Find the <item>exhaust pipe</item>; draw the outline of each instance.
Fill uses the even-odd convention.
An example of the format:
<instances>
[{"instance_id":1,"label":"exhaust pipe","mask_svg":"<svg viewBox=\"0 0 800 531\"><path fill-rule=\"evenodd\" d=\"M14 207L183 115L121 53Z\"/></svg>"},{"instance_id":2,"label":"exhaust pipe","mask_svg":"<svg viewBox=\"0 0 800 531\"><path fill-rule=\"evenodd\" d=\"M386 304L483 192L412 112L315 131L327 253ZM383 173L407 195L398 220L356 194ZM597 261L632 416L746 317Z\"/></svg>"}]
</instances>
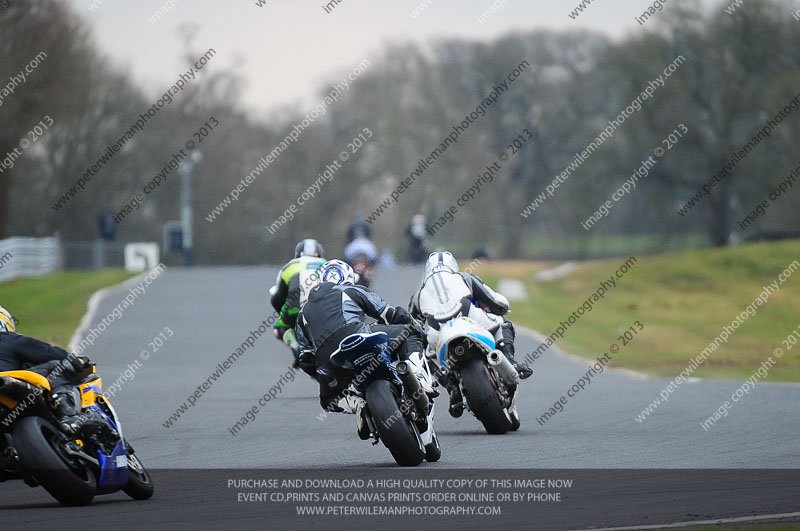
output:
<instances>
[{"instance_id":1,"label":"exhaust pipe","mask_svg":"<svg viewBox=\"0 0 800 531\"><path fill-rule=\"evenodd\" d=\"M501 351L494 349L487 356L489 364L498 372L507 384L515 384L519 383L519 374L506 357Z\"/></svg>"},{"instance_id":2,"label":"exhaust pipe","mask_svg":"<svg viewBox=\"0 0 800 531\"><path fill-rule=\"evenodd\" d=\"M411 397L418 411L423 418L427 415L429 404L427 393L423 391L412 369L407 361L399 361L395 367L406 389L411 393Z\"/></svg>"}]
</instances>

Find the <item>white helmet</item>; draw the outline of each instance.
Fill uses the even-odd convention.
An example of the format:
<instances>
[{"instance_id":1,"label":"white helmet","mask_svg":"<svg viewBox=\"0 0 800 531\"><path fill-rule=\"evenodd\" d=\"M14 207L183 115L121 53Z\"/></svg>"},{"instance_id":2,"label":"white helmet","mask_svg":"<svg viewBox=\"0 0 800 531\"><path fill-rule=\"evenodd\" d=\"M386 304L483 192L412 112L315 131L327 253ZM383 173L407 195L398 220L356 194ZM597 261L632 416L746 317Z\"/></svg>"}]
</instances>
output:
<instances>
[{"instance_id":1,"label":"white helmet","mask_svg":"<svg viewBox=\"0 0 800 531\"><path fill-rule=\"evenodd\" d=\"M424 278L426 279L433 274L440 271L449 271L455 273L459 271L457 261L449 251L438 251L430 254L425 266Z\"/></svg>"},{"instance_id":2,"label":"white helmet","mask_svg":"<svg viewBox=\"0 0 800 531\"><path fill-rule=\"evenodd\" d=\"M15 332L15 321L10 312L9 312L4 308L0 305L0 332Z\"/></svg>"},{"instance_id":3,"label":"white helmet","mask_svg":"<svg viewBox=\"0 0 800 531\"><path fill-rule=\"evenodd\" d=\"M320 268L321 282L329 282L342 285L355 285L357 279L356 274L350 265L343 261L335 259L327 262Z\"/></svg>"}]
</instances>

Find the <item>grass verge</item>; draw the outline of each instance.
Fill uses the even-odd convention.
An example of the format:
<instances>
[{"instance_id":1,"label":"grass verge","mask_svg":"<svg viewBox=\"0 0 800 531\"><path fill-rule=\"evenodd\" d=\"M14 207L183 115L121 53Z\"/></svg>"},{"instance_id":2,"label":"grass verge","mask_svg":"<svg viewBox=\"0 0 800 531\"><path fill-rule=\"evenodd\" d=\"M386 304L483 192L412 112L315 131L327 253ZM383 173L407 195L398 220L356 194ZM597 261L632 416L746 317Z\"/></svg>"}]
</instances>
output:
<instances>
[{"instance_id":1,"label":"grass verge","mask_svg":"<svg viewBox=\"0 0 800 531\"><path fill-rule=\"evenodd\" d=\"M87 310L88 299L95 291L121 282L136 275L120 269L106 269L99 271L76 271L58 272L37 278L21 279L0 285L0 304L10 311L18 321L17 331L22 334L34 337L65 348Z\"/></svg>"},{"instance_id":2,"label":"grass verge","mask_svg":"<svg viewBox=\"0 0 800 531\"><path fill-rule=\"evenodd\" d=\"M672 377L679 373L744 310L763 289L800 256L800 241L782 241L641 257L592 308L569 327L557 344L568 351L589 358L601 355L638 319L646 327L629 345L613 356L613 364L661 376ZM784 341L800 324L800 272L798 268L775 293L732 333L726 342L713 352L692 376L745 379L780 347L786 352L764 379L774 381L800 381L800 341L789 349ZM501 278L520 279L527 288L529 300L512 302L511 320L549 335L595 292L602 281L613 276L626 258L585 262L565 277L548 282L535 282L532 275L544 266L540 263L484 263L476 272L495 287Z\"/></svg>"}]
</instances>

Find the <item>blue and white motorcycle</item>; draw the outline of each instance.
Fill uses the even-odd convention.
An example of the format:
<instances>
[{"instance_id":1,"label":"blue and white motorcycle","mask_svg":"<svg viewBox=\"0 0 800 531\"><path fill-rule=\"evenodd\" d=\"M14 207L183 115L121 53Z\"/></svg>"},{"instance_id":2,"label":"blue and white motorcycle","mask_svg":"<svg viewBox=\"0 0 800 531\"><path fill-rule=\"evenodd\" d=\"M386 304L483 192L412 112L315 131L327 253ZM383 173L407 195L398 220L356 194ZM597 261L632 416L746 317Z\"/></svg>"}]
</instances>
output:
<instances>
[{"instance_id":1,"label":"blue and white motorcycle","mask_svg":"<svg viewBox=\"0 0 800 531\"><path fill-rule=\"evenodd\" d=\"M459 315L440 324L435 354L441 368L446 370L455 376L465 398L467 408L483 425L486 431L491 434L501 434L519 429L520 419L516 406L516 397L519 375L503 353L495 348L494 335L471 318Z\"/></svg>"}]
</instances>

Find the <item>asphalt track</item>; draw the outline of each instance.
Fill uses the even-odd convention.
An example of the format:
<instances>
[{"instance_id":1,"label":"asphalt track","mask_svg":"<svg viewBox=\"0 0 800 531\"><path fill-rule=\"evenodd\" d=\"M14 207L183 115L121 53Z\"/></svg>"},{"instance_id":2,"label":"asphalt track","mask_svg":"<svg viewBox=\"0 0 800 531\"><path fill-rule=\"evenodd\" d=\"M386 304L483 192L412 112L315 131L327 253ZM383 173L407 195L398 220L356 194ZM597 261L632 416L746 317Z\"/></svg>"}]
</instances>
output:
<instances>
[{"instance_id":1,"label":"asphalt track","mask_svg":"<svg viewBox=\"0 0 800 531\"><path fill-rule=\"evenodd\" d=\"M667 380L640 378L624 371L604 370L543 426L535 421L588 371L585 363L548 351L534 363L534 376L522 384L518 406L524 420L520 431L502 436L487 436L473 416L451 419L442 406L435 420L443 451L442 460L411 470L397 470L386 448L357 440L353 416L333 415L321 421L316 386L300 372L263 407L257 401L287 373L291 355L267 332L213 382L169 428L164 423L271 314L266 292L276 273L275 268L168 269L85 352L97 362L107 390L116 380L122 384L112 400L123 420L125 432L145 464L156 472L157 494L150 502L131 502L122 493L98 498L90 508L64 509L57 507L43 489L30 489L18 482L0 483L0 509L4 527L13 529L100 518L117 528L191 528L196 520L218 528L263 528L264 522L299 530L322 524L353 528L426 526L472 528L579 529L695 521L791 513L780 521L800 522L800 492L799 385L762 384L733 406L728 415L707 431L700 426L743 382L739 381L704 381L683 384L645 422L635 422L636 415L666 387ZM355 478L571 478L575 483L558 503L508 506L501 517L387 517L300 516L288 505L237 503L236 489L227 488L227 480L240 477ZM419 280L419 270L403 268L377 272L374 288L391 303L405 305ZM115 290L99 302L94 325L117 306L127 291ZM167 327L175 334L143 362L141 352ZM539 345L530 335L520 333L516 344L521 357ZM233 435L229 430L253 405L259 408L255 418ZM131 378L118 380L128 367L135 367ZM609 344L616 341L617 330L608 330Z\"/></svg>"}]
</instances>

